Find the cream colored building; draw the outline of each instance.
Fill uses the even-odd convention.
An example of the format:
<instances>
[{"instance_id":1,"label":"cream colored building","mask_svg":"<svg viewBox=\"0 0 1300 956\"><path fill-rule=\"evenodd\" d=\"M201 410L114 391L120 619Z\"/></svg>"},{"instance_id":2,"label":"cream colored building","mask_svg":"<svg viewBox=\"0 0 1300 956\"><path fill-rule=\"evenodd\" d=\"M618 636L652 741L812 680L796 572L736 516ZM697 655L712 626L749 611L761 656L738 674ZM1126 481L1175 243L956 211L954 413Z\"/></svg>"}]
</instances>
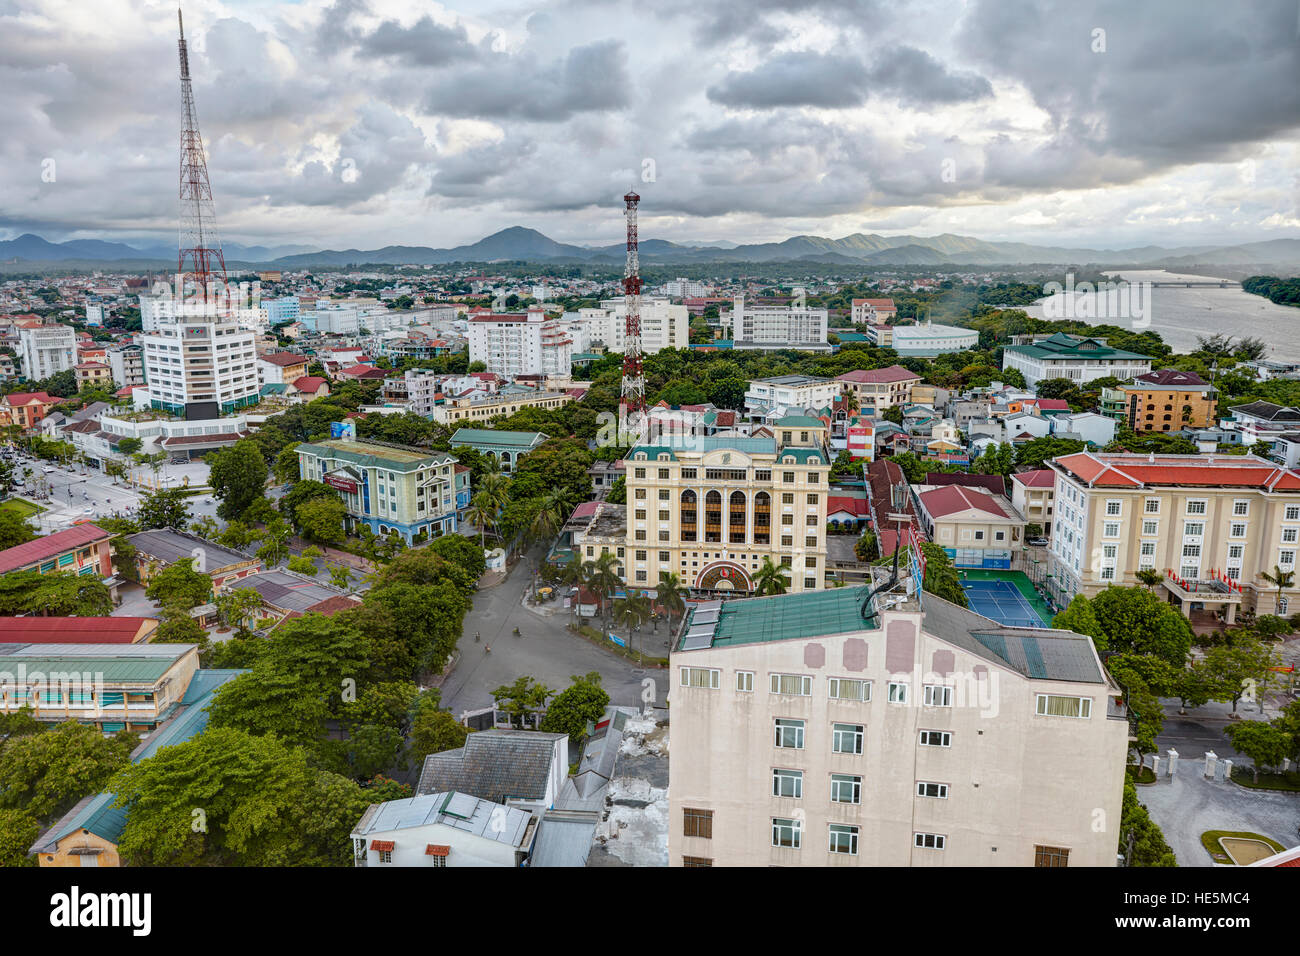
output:
<instances>
[{"instance_id":1,"label":"cream colored building","mask_svg":"<svg viewBox=\"0 0 1300 956\"><path fill-rule=\"evenodd\" d=\"M1148 455L1083 452L1054 459L1048 465L1056 472L1051 557L1053 580L1060 589L1058 603L1066 603L1076 592L1091 596L1109 584L1135 585L1139 569L1153 569L1166 574L1164 593L1188 614L1195 611L1220 612L1231 622L1240 608L1285 616L1298 610L1296 585L1282 591L1260 577L1261 572L1294 571L1300 546L1300 473L1253 456Z\"/></svg>"},{"instance_id":2,"label":"cream colored building","mask_svg":"<svg viewBox=\"0 0 1300 956\"><path fill-rule=\"evenodd\" d=\"M923 529L929 539L942 547L957 567L970 568L1007 569L1011 568L1012 552L1022 547L1022 531L1026 521L1005 497L988 493L980 489L955 485L937 486L913 486L912 490Z\"/></svg>"},{"instance_id":3,"label":"cream colored building","mask_svg":"<svg viewBox=\"0 0 1300 956\"><path fill-rule=\"evenodd\" d=\"M670 775L669 862L675 866L1115 866L1129 725L1090 638L1065 631L1008 628L926 593L923 608L911 597L887 607L867 597L865 586L702 605L689 612L671 656L673 747Z\"/></svg>"},{"instance_id":4,"label":"cream colored building","mask_svg":"<svg viewBox=\"0 0 1300 956\"><path fill-rule=\"evenodd\" d=\"M521 409L527 407L550 409L561 407L573 401L573 396L565 392L545 391L531 394L523 393L500 394L476 399L455 399L432 407L430 414L434 421L448 425L467 422L487 422L496 417L513 415Z\"/></svg>"},{"instance_id":5,"label":"cream colored building","mask_svg":"<svg viewBox=\"0 0 1300 956\"><path fill-rule=\"evenodd\" d=\"M635 446L625 459L627 495L626 580L629 585L654 586L661 571L676 573L687 587L703 590L753 590L754 577L766 556L790 569L786 587L794 592L820 589L824 585L826 564L826 523L830 460L826 448L826 427L820 420L797 415L773 423L774 438L685 437L671 445Z\"/></svg>"}]
</instances>

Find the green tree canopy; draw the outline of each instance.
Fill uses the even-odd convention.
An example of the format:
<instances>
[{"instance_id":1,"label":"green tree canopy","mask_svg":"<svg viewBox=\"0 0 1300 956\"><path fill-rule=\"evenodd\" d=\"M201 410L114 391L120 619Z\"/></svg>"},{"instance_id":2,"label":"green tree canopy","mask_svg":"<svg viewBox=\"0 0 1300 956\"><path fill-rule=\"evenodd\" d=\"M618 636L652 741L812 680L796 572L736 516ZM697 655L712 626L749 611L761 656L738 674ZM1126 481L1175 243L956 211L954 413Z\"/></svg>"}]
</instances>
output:
<instances>
[{"instance_id":1,"label":"green tree canopy","mask_svg":"<svg viewBox=\"0 0 1300 956\"><path fill-rule=\"evenodd\" d=\"M218 508L219 516L228 520L240 518L254 501L262 497L268 474L267 464L257 443L250 439L242 439L231 447L213 452L205 458L210 467L209 485L221 503Z\"/></svg>"}]
</instances>

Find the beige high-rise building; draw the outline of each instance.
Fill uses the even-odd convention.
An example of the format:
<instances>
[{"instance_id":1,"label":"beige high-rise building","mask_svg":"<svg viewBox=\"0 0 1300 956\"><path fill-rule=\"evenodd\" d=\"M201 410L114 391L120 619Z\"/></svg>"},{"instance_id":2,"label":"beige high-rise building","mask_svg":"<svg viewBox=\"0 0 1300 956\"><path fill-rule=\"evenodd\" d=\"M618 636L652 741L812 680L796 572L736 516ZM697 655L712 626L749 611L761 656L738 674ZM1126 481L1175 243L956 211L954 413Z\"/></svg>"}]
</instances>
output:
<instances>
[{"instance_id":1,"label":"beige high-rise building","mask_svg":"<svg viewBox=\"0 0 1300 956\"><path fill-rule=\"evenodd\" d=\"M787 589L797 592L821 589L825 583L827 502L830 466L824 422L803 415L778 420L771 428L774 437L675 436L670 444L637 446L626 456L627 558L625 579L630 586L654 587L661 571L676 573L685 586L704 591L750 591L765 557L788 568Z\"/></svg>"},{"instance_id":2,"label":"beige high-rise building","mask_svg":"<svg viewBox=\"0 0 1300 956\"><path fill-rule=\"evenodd\" d=\"M1240 609L1285 616L1295 611L1300 590L1295 584L1281 591L1260 576L1277 568L1294 572L1300 545L1300 473L1254 456L1117 454L1082 452L1049 461L1055 473L1051 559L1052 582L1061 605L1080 592L1090 597L1109 585L1136 585L1138 570L1151 569L1166 575L1159 595L1178 603L1184 614L1210 613L1232 623Z\"/></svg>"},{"instance_id":3,"label":"beige high-rise building","mask_svg":"<svg viewBox=\"0 0 1300 956\"><path fill-rule=\"evenodd\" d=\"M1113 866L1116 862L1128 728L1116 686L1106 674L1090 638L1067 631L1009 628L926 593L920 606L914 596L892 593L869 600L866 586L698 605L688 613L670 658L673 751L670 772L669 862L677 866Z\"/></svg>"}]
</instances>

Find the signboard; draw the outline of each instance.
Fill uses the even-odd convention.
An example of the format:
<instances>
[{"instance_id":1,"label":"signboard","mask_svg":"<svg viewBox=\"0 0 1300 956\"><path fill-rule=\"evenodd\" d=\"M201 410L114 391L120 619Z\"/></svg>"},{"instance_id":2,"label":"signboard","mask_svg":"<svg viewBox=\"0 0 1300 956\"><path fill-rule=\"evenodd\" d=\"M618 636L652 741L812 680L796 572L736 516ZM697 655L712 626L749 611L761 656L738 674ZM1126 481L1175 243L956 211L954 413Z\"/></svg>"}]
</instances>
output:
<instances>
[{"instance_id":1,"label":"signboard","mask_svg":"<svg viewBox=\"0 0 1300 956\"><path fill-rule=\"evenodd\" d=\"M356 436L355 429L355 424L351 422L331 422L331 438L337 440L355 440Z\"/></svg>"},{"instance_id":2,"label":"signboard","mask_svg":"<svg viewBox=\"0 0 1300 956\"><path fill-rule=\"evenodd\" d=\"M334 475L327 475L323 477L324 483L336 489L355 495L358 491L358 483L354 480Z\"/></svg>"},{"instance_id":3,"label":"signboard","mask_svg":"<svg viewBox=\"0 0 1300 956\"><path fill-rule=\"evenodd\" d=\"M608 636L611 641L617 645L621 647L626 647L626 642L614 633L609 633Z\"/></svg>"}]
</instances>

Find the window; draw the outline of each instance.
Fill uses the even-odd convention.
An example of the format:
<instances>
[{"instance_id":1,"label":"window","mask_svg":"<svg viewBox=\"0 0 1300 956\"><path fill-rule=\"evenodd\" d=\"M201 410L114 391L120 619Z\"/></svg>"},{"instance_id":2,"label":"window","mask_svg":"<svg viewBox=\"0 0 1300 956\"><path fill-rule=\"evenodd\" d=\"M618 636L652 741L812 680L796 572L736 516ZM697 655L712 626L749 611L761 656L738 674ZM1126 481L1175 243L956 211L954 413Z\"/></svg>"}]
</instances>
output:
<instances>
[{"instance_id":1,"label":"window","mask_svg":"<svg viewBox=\"0 0 1300 956\"><path fill-rule=\"evenodd\" d=\"M833 753L839 753L860 755L863 751L863 743L864 729L863 725L837 723L833 724Z\"/></svg>"},{"instance_id":2,"label":"window","mask_svg":"<svg viewBox=\"0 0 1300 956\"><path fill-rule=\"evenodd\" d=\"M804 749L805 721L796 719L776 718L775 723L775 746L779 748Z\"/></svg>"},{"instance_id":3,"label":"window","mask_svg":"<svg viewBox=\"0 0 1300 956\"><path fill-rule=\"evenodd\" d=\"M744 692L753 692L753 685L754 673L746 671L736 671L736 690Z\"/></svg>"},{"instance_id":4,"label":"window","mask_svg":"<svg viewBox=\"0 0 1300 956\"><path fill-rule=\"evenodd\" d=\"M920 733L920 738L919 742L921 746L945 747L951 747L952 732L943 731L923 730Z\"/></svg>"},{"instance_id":5,"label":"window","mask_svg":"<svg viewBox=\"0 0 1300 956\"><path fill-rule=\"evenodd\" d=\"M379 852L378 850L379 862L385 864L392 864L392 851L384 850Z\"/></svg>"},{"instance_id":6,"label":"window","mask_svg":"<svg viewBox=\"0 0 1300 956\"><path fill-rule=\"evenodd\" d=\"M1288 528L1283 528L1282 533L1282 539L1283 543L1295 543L1297 540L1297 529L1293 527Z\"/></svg>"},{"instance_id":7,"label":"window","mask_svg":"<svg viewBox=\"0 0 1300 956\"><path fill-rule=\"evenodd\" d=\"M1184 536L1197 537L1203 536L1204 528L1203 522L1184 522Z\"/></svg>"},{"instance_id":8,"label":"window","mask_svg":"<svg viewBox=\"0 0 1300 956\"><path fill-rule=\"evenodd\" d=\"M1069 849L1049 846L1035 845L1035 867L1068 867Z\"/></svg>"},{"instance_id":9,"label":"window","mask_svg":"<svg viewBox=\"0 0 1300 956\"><path fill-rule=\"evenodd\" d=\"M773 769L773 796L792 798L802 798L803 772L796 770Z\"/></svg>"},{"instance_id":10,"label":"window","mask_svg":"<svg viewBox=\"0 0 1300 956\"><path fill-rule=\"evenodd\" d=\"M858 836L859 828L853 825L831 824L829 828L829 852L856 855L858 850Z\"/></svg>"},{"instance_id":11,"label":"window","mask_svg":"<svg viewBox=\"0 0 1300 956\"><path fill-rule=\"evenodd\" d=\"M1300 506L1296 505L1287 505L1284 511L1284 520L1293 521L1300 520Z\"/></svg>"},{"instance_id":12,"label":"window","mask_svg":"<svg viewBox=\"0 0 1300 956\"><path fill-rule=\"evenodd\" d=\"M1037 699L1037 707L1036 711L1038 715L1086 718L1090 718L1091 698L1086 698L1038 694Z\"/></svg>"},{"instance_id":13,"label":"window","mask_svg":"<svg viewBox=\"0 0 1300 956\"><path fill-rule=\"evenodd\" d=\"M1105 522L1103 528L1103 536L1109 538L1115 538L1119 537L1120 531L1120 524L1117 522Z\"/></svg>"},{"instance_id":14,"label":"window","mask_svg":"<svg viewBox=\"0 0 1300 956\"><path fill-rule=\"evenodd\" d=\"M1121 510L1122 504L1120 500L1107 500L1105 507L1105 514L1108 516L1117 516L1121 514Z\"/></svg>"},{"instance_id":15,"label":"window","mask_svg":"<svg viewBox=\"0 0 1300 956\"><path fill-rule=\"evenodd\" d=\"M1160 511L1160 499L1146 499L1144 503L1144 512L1148 514L1158 514Z\"/></svg>"},{"instance_id":16,"label":"window","mask_svg":"<svg viewBox=\"0 0 1300 956\"><path fill-rule=\"evenodd\" d=\"M794 483L795 479L795 472L782 472L782 479L783 483Z\"/></svg>"},{"instance_id":17,"label":"window","mask_svg":"<svg viewBox=\"0 0 1300 956\"><path fill-rule=\"evenodd\" d=\"M1247 500L1234 500L1232 512L1233 516L1247 516L1249 513L1249 508L1250 502Z\"/></svg>"},{"instance_id":18,"label":"window","mask_svg":"<svg viewBox=\"0 0 1300 956\"><path fill-rule=\"evenodd\" d=\"M1230 545L1227 552L1229 560L1238 560L1242 558L1244 553L1244 549L1242 545Z\"/></svg>"},{"instance_id":19,"label":"window","mask_svg":"<svg viewBox=\"0 0 1300 956\"><path fill-rule=\"evenodd\" d=\"M720 685L720 671L716 669L687 667L681 667L681 687L700 687L712 689L718 689Z\"/></svg>"},{"instance_id":20,"label":"window","mask_svg":"<svg viewBox=\"0 0 1300 956\"><path fill-rule=\"evenodd\" d=\"M1229 536L1233 538L1242 538L1246 536L1246 529L1247 527L1245 523L1232 523L1230 526Z\"/></svg>"},{"instance_id":21,"label":"window","mask_svg":"<svg viewBox=\"0 0 1300 956\"><path fill-rule=\"evenodd\" d=\"M865 702L870 700L871 681L836 678L829 678L829 695L830 699L861 701Z\"/></svg>"},{"instance_id":22,"label":"window","mask_svg":"<svg viewBox=\"0 0 1300 956\"><path fill-rule=\"evenodd\" d=\"M1152 520L1144 520L1142 527L1142 534L1148 536L1153 536L1158 534L1158 521Z\"/></svg>"},{"instance_id":23,"label":"window","mask_svg":"<svg viewBox=\"0 0 1300 956\"><path fill-rule=\"evenodd\" d=\"M852 804L861 804L861 795L862 777L854 775L831 774L831 801Z\"/></svg>"},{"instance_id":24,"label":"window","mask_svg":"<svg viewBox=\"0 0 1300 956\"><path fill-rule=\"evenodd\" d=\"M697 867L712 867L713 863L712 859L708 858L688 856L682 856L683 863L682 864L684 868Z\"/></svg>"},{"instance_id":25,"label":"window","mask_svg":"<svg viewBox=\"0 0 1300 956\"><path fill-rule=\"evenodd\" d=\"M1202 499L1200 500L1189 500L1186 505L1186 513L1190 515L1202 515L1206 514L1207 508L1207 501Z\"/></svg>"},{"instance_id":26,"label":"window","mask_svg":"<svg viewBox=\"0 0 1300 956\"><path fill-rule=\"evenodd\" d=\"M914 845L918 848L929 848L941 850L945 848L946 840L946 836L929 833L922 833L918 832L914 834Z\"/></svg>"},{"instance_id":27,"label":"window","mask_svg":"<svg viewBox=\"0 0 1300 956\"><path fill-rule=\"evenodd\" d=\"M794 500L794 495L791 493L782 493L782 503L786 505L792 505Z\"/></svg>"},{"instance_id":28,"label":"window","mask_svg":"<svg viewBox=\"0 0 1300 956\"><path fill-rule=\"evenodd\" d=\"M683 814L684 820L684 826L683 835L687 837L696 837L706 839L712 839L712 827L713 811L700 809L684 808Z\"/></svg>"},{"instance_id":29,"label":"window","mask_svg":"<svg viewBox=\"0 0 1300 956\"><path fill-rule=\"evenodd\" d=\"M907 698L908 684L904 682L890 682L888 686L888 698L889 702L900 703L907 703Z\"/></svg>"},{"instance_id":30,"label":"window","mask_svg":"<svg viewBox=\"0 0 1300 956\"><path fill-rule=\"evenodd\" d=\"M812 677L802 675L770 674L770 693L797 696L811 696Z\"/></svg>"},{"instance_id":31,"label":"window","mask_svg":"<svg viewBox=\"0 0 1300 956\"><path fill-rule=\"evenodd\" d=\"M952 706L952 687L942 685L924 685L924 705L929 706L935 706L948 707Z\"/></svg>"},{"instance_id":32,"label":"window","mask_svg":"<svg viewBox=\"0 0 1300 956\"><path fill-rule=\"evenodd\" d=\"M916 795L919 797L947 799L948 795L948 784L925 782L917 782Z\"/></svg>"},{"instance_id":33,"label":"window","mask_svg":"<svg viewBox=\"0 0 1300 956\"><path fill-rule=\"evenodd\" d=\"M797 849L801 848L801 839L802 821L792 819L772 818L772 846Z\"/></svg>"},{"instance_id":34,"label":"window","mask_svg":"<svg viewBox=\"0 0 1300 956\"><path fill-rule=\"evenodd\" d=\"M1278 563L1280 567L1288 568L1295 564L1295 550L1280 550Z\"/></svg>"}]
</instances>

